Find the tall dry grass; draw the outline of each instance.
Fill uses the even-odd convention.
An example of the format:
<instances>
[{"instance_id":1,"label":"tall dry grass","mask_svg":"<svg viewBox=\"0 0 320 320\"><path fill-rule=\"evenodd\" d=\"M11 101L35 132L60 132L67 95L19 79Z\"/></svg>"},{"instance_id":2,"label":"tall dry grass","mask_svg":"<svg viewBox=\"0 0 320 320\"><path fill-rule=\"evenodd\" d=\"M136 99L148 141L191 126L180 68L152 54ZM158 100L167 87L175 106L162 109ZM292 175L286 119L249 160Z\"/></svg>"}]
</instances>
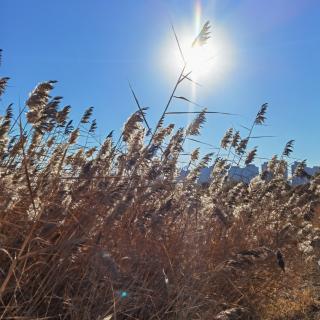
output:
<instances>
[{"instance_id":1,"label":"tall dry grass","mask_svg":"<svg viewBox=\"0 0 320 320\"><path fill-rule=\"evenodd\" d=\"M115 142L111 132L101 144L90 145L97 125L92 118L93 108L86 110L79 123L75 124L68 118L70 106L61 106L63 98L49 96L56 82L50 81L38 84L16 117L10 105L0 119L0 319L253 319L318 319L319 273L317 262L320 243L319 210L320 176L313 177L308 184L293 188L285 178L286 159L292 151L292 141L287 144L281 157L270 160L268 169L249 184L231 182L228 178L228 168L233 163L252 163L257 151L246 151L254 127L264 123L267 105L263 105L257 114L247 137L240 137L239 131L229 130L223 137L218 155L209 154L200 159L198 148L191 153L187 176L181 180L179 160L184 150L185 141L199 135L207 110L203 110L187 128L175 129L174 123L164 127L164 120L181 81L189 81L183 69L161 117L153 132L135 94L132 90L138 109L125 123L120 139ZM201 170L208 165L212 158L215 163L210 183L202 185L196 182ZM0 95L4 94L9 78L0 78ZM298 174L303 175L305 163L301 163ZM221 156L220 150L228 150L227 157Z\"/></svg>"}]
</instances>

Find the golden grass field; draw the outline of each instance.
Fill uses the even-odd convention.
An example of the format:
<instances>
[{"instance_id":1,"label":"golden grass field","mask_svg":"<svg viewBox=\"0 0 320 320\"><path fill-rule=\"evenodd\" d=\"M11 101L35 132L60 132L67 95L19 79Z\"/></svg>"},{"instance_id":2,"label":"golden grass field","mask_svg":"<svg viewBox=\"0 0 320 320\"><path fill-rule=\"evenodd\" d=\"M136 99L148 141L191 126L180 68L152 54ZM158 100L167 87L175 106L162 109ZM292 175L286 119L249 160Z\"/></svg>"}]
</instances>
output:
<instances>
[{"instance_id":1,"label":"golden grass field","mask_svg":"<svg viewBox=\"0 0 320 320\"><path fill-rule=\"evenodd\" d=\"M267 104L262 105L255 118L250 135L241 138L239 132L229 129L221 140L221 150L229 151L226 157L209 154L201 158L199 148L189 154L188 175L183 179L179 179L181 168L179 162L187 138L198 136L205 121L206 110L202 111L187 128L177 129L174 124L164 125L165 117L175 91L155 128L150 130L145 111L138 106L138 110L126 121L119 139L114 139L111 131L101 145L95 138L96 123L92 118L93 108L87 109L78 124L69 119L70 106L63 106L63 98L49 96L56 81L39 83L27 99L24 107L15 115L11 105L0 115L0 319L7 319L264 319L320 319L319 295L320 201L320 175L311 177L308 183L294 188L285 176L287 160L292 151L293 141L289 141L282 154L270 160L267 172L263 172L248 184L230 181L227 174L231 163L248 164L255 160L256 150L247 150L251 132L266 120ZM212 160L214 165L210 181L202 185L196 182L201 170ZM0 81L0 97L4 95L9 78L3 77ZM305 163L301 163L296 173L303 176ZM186 79L182 71L176 86Z\"/></svg>"}]
</instances>

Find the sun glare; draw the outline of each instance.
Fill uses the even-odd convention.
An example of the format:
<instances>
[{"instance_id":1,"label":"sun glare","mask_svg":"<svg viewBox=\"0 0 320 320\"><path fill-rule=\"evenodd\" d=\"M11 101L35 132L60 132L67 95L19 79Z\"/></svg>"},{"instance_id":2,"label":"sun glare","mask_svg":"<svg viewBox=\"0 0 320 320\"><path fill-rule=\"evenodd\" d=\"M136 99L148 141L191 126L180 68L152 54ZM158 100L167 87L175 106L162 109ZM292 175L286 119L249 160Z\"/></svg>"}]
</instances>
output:
<instances>
[{"instance_id":1,"label":"sun glare","mask_svg":"<svg viewBox=\"0 0 320 320\"><path fill-rule=\"evenodd\" d=\"M164 50L161 57L166 57L164 62L171 75L176 74L184 63L186 63L186 72L190 74L190 78L195 81L207 85L222 83L230 72L234 64L234 50L231 39L227 32L222 26L215 24L214 19L207 18L203 19L201 0L196 0L194 10L194 17L193 22L183 25L174 26L176 34L173 33L166 45L163 46ZM198 37L204 26L206 27L203 42L195 41ZM207 26L205 20L209 20ZM180 49L181 49L183 57L181 55ZM191 89L195 92L195 88Z\"/></svg>"},{"instance_id":2,"label":"sun glare","mask_svg":"<svg viewBox=\"0 0 320 320\"><path fill-rule=\"evenodd\" d=\"M213 26L210 37L204 45L199 45L191 46L197 34L186 29L184 31L179 37L179 41L186 64L186 72L191 72L190 76L193 80L207 83L216 80L222 80L229 72L233 64L233 49L227 36L223 31ZM176 71L177 67L183 65L183 61L177 43L171 43L170 48L171 56L169 69Z\"/></svg>"}]
</instances>

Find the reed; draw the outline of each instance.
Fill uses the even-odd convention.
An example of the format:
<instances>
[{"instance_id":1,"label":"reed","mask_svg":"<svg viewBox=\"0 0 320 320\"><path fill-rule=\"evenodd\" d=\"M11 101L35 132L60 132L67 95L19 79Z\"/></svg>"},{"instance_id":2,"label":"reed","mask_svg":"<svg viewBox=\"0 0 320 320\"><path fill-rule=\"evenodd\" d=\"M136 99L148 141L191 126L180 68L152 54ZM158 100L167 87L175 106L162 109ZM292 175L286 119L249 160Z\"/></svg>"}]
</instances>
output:
<instances>
[{"instance_id":1,"label":"reed","mask_svg":"<svg viewBox=\"0 0 320 320\"><path fill-rule=\"evenodd\" d=\"M37 85L16 118L10 105L0 118L0 319L233 319L237 315L243 319L310 319L318 317L319 276L317 262L319 251L319 213L320 176L310 177L308 184L293 188L284 177L282 169L292 150L292 142L288 143L280 159L274 157L269 164L270 179L265 179L264 173L252 180L250 184L236 183L228 179L229 154L233 149L235 161L241 162L242 157L246 157L245 164L251 163L256 155L256 149L246 152L253 128L265 121L266 104L261 107L247 137L241 139L239 131L230 129L221 141L221 148L229 151L228 157L220 156L216 158L211 181L205 186L197 182L203 168L208 166L214 154L210 153L201 158L198 148L190 152L187 177L180 178L180 158L185 151L185 141L199 135L208 112L204 108L187 128L174 129L174 124L164 125L164 121L180 83L190 77L183 70L153 131L132 87L131 92L139 109L125 122L119 141L114 141L112 131L100 145L93 136L98 123L92 119L93 108L88 108L76 127L69 118L70 106L62 106L62 97L50 97L56 81L48 81ZM193 44L203 44L209 35L209 25L207 23ZM0 78L0 96L4 94L9 78ZM301 163L297 174L302 175L305 163ZM279 251L285 267L279 261Z\"/></svg>"}]
</instances>

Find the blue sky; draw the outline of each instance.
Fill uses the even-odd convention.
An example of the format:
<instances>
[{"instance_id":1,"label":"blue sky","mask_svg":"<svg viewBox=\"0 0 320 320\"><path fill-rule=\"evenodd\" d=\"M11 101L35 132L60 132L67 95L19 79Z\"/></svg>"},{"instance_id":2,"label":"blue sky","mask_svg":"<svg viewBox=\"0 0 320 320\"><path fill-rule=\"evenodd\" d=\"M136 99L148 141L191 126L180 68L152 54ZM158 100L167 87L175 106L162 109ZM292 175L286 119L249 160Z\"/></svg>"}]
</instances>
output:
<instances>
[{"instance_id":1,"label":"blue sky","mask_svg":"<svg viewBox=\"0 0 320 320\"><path fill-rule=\"evenodd\" d=\"M0 74L11 77L10 86L0 105L1 113L9 102L14 102L16 106L26 100L28 94L38 82L53 79L59 81L53 94L64 96L64 103L73 106L72 116L77 119L88 106L95 106L94 116L98 122L98 134L103 138L111 129L120 130L124 122L136 108L129 89L128 80L132 83L142 105L148 107L148 119L152 127L161 113L176 79L180 66L173 56L174 40L170 25L172 21L179 37L183 38L186 30L194 31L196 1L178 0L128 0L124 1L90 0L57 0L53 1L33 0L0 0L0 46L3 50L3 65L0 70ZM275 153L280 153L288 140L295 139L294 157L302 159L307 158L310 165L320 164L319 138L320 112L319 106L320 84L320 2L315 0L220 0L200 0L202 10L201 23L209 19L213 27L211 41L215 41L215 35L223 34L232 49L219 54L233 62L226 72L222 66L213 78L197 79L203 86L197 88L196 101L210 110L236 113L241 115L233 117L208 115L200 140L212 144L217 144L228 127L249 126L262 103L268 102L267 126L257 128L254 135L273 135L277 137L252 141L251 146L258 145L258 156L270 157ZM166 121L182 126L188 122L188 116L169 116ZM191 106L176 100L170 110L188 111ZM177 95L192 96L190 83L181 87ZM191 143L186 147L190 149L195 146Z\"/></svg>"}]
</instances>

